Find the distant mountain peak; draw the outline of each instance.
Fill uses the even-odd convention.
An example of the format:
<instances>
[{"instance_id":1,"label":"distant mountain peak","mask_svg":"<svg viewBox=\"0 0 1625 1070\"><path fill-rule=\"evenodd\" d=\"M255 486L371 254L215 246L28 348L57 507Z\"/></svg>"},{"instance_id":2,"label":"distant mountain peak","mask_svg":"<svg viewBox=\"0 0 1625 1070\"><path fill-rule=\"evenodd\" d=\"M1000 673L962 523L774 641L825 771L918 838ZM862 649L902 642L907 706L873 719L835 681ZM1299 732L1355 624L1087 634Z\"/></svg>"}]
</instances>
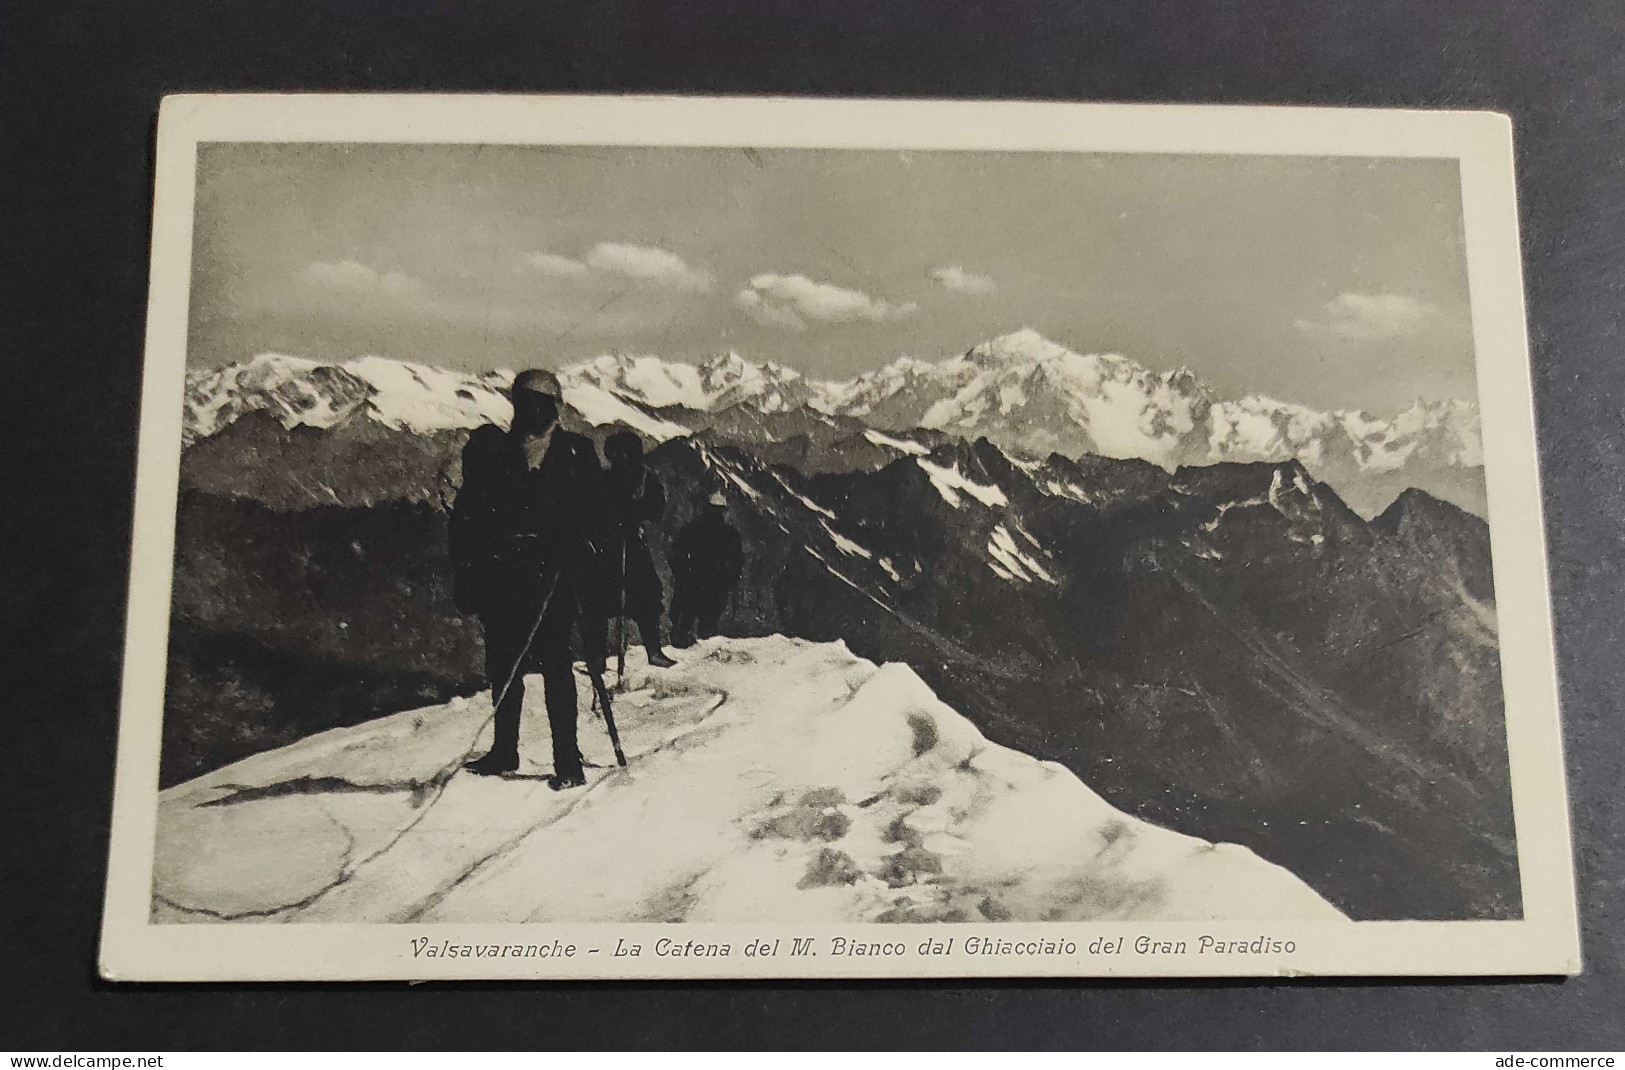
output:
<instances>
[{"instance_id":1,"label":"distant mountain peak","mask_svg":"<svg viewBox=\"0 0 1625 1070\"><path fill-rule=\"evenodd\" d=\"M801 374L793 369L769 360L757 362L744 357L735 350L718 353L700 364L701 371L709 375L735 378L760 376L771 378L794 380L801 378Z\"/></svg>"},{"instance_id":2,"label":"distant mountain peak","mask_svg":"<svg viewBox=\"0 0 1625 1070\"><path fill-rule=\"evenodd\" d=\"M250 411L264 410L290 429L300 424L327 429L359 410L388 427L420 433L470 427L486 422L507 423L512 408L505 394L513 373L504 371L470 374L367 354L336 366L276 353L262 353L245 362L187 376L187 405L183 417L183 439L188 443L210 436Z\"/></svg>"},{"instance_id":3,"label":"distant mountain peak","mask_svg":"<svg viewBox=\"0 0 1625 1070\"><path fill-rule=\"evenodd\" d=\"M598 391L618 399L658 409L680 408L701 412L719 411L745 400L755 399L764 411L777 411L804 403L808 393L799 371L771 362L756 363L730 349L696 364L653 356L604 355L562 369L561 380L568 391Z\"/></svg>"},{"instance_id":4,"label":"distant mountain peak","mask_svg":"<svg viewBox=\"0 0 1625 1070\"><path fill-rule=\"evenodd\" d=\"M1437 498L1423 490L1413 487L1401 491L1386 509L1371 521L1372 528L1394 534L1408 527L1421 526L1457 527L1464 523L1471 523L1477 526L1484 524L1482 520L1467 513L1455 505Z\"/></svg>"},{"instance_id":5,"label":"distant mountain peak","mask_svg":"<svg viewBox=\"0 0 1625 1070\"><path fill-rule=\"evenodd\" d=\"M1005 363L1012 362L1031 363L1060 357L1072 352L1065 347L1050 340L1034 328L1024 327L1015 331L1004 334L975 345L966 354L966 358L981 363Z\"/></svg>"}]
</instances>

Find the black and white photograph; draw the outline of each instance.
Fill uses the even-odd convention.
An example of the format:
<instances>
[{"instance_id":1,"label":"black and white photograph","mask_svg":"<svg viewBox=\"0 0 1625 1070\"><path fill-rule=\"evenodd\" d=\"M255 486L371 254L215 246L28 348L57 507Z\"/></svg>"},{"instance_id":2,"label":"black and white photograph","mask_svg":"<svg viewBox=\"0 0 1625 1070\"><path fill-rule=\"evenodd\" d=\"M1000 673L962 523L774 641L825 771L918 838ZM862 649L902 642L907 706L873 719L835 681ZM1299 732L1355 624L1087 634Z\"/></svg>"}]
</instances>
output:
<instances>
[{"instance_id":1,"label":"black and white photograph","mask_svg":"<svg viewBox=\"0 0 1625 1070\"><path fill-rule=\"evenodd\" d=\"M1579 968L1506 125L1496 115L1285 109L595 99L177 97L162 118L132 605L102 971L116 978L631 977L1565 973Z\"/></svg>"}]
</instances>

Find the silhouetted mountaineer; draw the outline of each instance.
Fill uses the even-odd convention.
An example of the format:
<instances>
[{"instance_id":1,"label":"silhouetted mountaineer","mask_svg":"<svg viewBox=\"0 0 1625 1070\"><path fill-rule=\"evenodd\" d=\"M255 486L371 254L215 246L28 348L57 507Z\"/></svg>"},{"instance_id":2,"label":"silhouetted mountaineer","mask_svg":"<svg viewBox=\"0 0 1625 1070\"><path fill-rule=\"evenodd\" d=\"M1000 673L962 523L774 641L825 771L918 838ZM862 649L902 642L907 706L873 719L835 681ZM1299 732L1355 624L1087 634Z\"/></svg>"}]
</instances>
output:
<instances>
[{"instance_id":1,"label":"silhouetted mountaineer","mask_svg":"<svg viewBox=\"0 0 1625 1070\"><path fill-rule=\"evenodd\" d=\"M714 635L729 596L739 577L743 561L742 536L728 523L726 497L718 491L712 494L698 515L682 527L673 543L670 563L674 579L674 592L672 604L672 640L674 645L685 648L696 639Z\"/></svg>"},{"instance_id":2,"label":"silhouetted mountaineer","mask_svg":"<svg viewBox=\"0 0 1625 1070\"><path fill-rule=\"evenodd\" d=\"M583 598L591 595L591 512L602 470L590 439L559 428L559 383L551 372L532 370L517 375L511 393L515 415L509 431L488 424L473 430L462 454L462 482L450 521L450 547L456 571L456 603L461 610L479 617L484 631L487 678L496 707L493 745L486 755L466 767L479 774L499 774L517 769L524 672L535 667L542 673L553 746L553 774L549 782L556 789L585 782L577 742L577 706L570 638Z\"/></svg>"},{"instance_id":3,"label":"silhouetted mountaineer","mask_svg":"<svg viewBox=\"0 0 1625 1070\"><path fill-rule=\"evenodd\" d=\"M675 664L661 649L660 621L664 607L664 589L644 537L643 524L658 521L665 513L665 491L660 481L644 464L642 442L634 432L620 431L606 439L603 450L610 466L603 479L598 502L597 549L597 570L602 619L618 619L615 644L618 651L625 650L624 631L627 619L637 624L650 666L667 667Z\"/></svg>"}]
</instances>

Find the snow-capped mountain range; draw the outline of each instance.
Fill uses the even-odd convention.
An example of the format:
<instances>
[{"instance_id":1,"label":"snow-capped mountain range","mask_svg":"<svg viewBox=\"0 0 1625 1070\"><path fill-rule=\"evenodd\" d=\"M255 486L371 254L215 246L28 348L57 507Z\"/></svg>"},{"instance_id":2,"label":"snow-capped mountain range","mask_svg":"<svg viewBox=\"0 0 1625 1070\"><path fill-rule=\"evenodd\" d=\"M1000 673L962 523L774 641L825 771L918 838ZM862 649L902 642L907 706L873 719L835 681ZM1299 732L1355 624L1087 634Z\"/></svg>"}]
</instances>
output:
<instances>
[{"instance_id":1,"label":"snow-capped mountain range","mask_svg":"<svg viewBox=\"0 0 1625 1070\"><path fill-rule=\"evenodd\" d=\"M624 424L660 442L718 425L733 428L762 425L757 416L827 425L834 418L853 420L879 431L935 430L970 440L985 437L1015 455L1041 460L1052 453L1143 459L1168 470L1184 465L1298 459L1316 477L1332 484L1364 515L1375 515L1406 486L1417 486L1481 514L1484 508L1478 408L1467 400L1419 401L1396 415L1380 416L1352 410L1323 410L1258 394L1224 400L1186 368L1158 373L1120 355L1077 353L1027 328L975 346L963 354L933 363L907 356L844 382L811 380L780 364L752 362L731 351L697 366L653 356L605 355L561 369L565 401L592 425ZM506 421L511 410L503 392L513 373L500 371L474 375L369 356L336 365L264 353L248 361L188 377L184 432L186 443L210 436L250 410L263 409L285 424L328 427L358 413L395 429L427 433Z\"/></svg>"},{"instance_id":2,"label":"snow-capped mountain range","mask_svg":"<svg viewBox=\"0 0 1625 1070\"><path fill-rule=\"evenodd\" d=\"M326 428L358 413L389 427L421 433L478 426L486 422L507 423L513 412L504 392L513 379L512 371L499 371L477 376L369 355L336 366L282 354L268 353L206 373L192 373L187 377L182 439L188 444L215 434L249 412L263 410L278 418L285 427L304 426Z\"/></svg>"}]
</instances>

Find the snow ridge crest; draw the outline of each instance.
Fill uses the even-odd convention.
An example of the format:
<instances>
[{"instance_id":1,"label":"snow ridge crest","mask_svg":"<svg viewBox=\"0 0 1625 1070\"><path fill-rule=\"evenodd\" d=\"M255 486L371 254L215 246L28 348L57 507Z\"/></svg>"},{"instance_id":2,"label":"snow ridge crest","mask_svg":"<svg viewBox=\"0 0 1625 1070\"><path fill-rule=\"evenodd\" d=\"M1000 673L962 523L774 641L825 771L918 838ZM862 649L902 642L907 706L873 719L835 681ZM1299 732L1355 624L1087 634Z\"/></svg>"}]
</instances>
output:
<instances>
[{"instance_id":1,"label":"snow ridge crest","mask_svg":"<svg viewBox=\"0 0 1625 1070\"><path fill-rule=\"evenodd\" d=\"M635 647L617 714L632 769L618 771L587 709L580 712L590 784L572 794L539 787L548 746L546 712L528 701L521 732L525 764L512 780L458 773L463 758L490 745L490 701L482 695L311 736L168 789L160 795L153 910L162 921L315 922L881 922L1300 918L1336 922L1344 916L1296 876L1235 844L1213 844L1141 821L1113 808L1065 768L992 743L903 664L877 665L854 656L843 644L772 637L705 640L670 669L649 669Z\"/></svg>"}]
</instances>

